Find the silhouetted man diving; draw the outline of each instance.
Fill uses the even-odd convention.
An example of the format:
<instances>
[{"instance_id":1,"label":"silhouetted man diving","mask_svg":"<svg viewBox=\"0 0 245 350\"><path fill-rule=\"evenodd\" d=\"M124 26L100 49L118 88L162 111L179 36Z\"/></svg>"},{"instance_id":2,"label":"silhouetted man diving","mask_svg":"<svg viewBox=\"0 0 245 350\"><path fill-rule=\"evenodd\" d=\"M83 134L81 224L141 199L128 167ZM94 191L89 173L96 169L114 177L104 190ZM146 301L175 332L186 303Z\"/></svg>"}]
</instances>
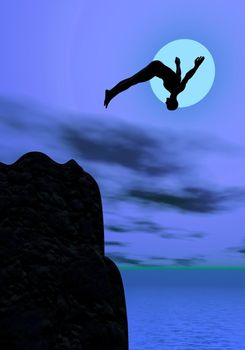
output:
<instances>
[{"instance_id":1,"label":"silhouetted man diving","mask_svg":"<svg viewBox=\"0 0 245 350\"><path fill-rule=\"evenodd\" d=\"M104 104L106 108L112 99L117 95L123 91L136 84L144 82L149 80L153 78L153 77L157 77L163 80L163 87L170 92L170 96L166 100L166 105L169 110L176 110L178 106L177 96L185 89L187 83L193 76L196 72L199 67L202 63L206 57L200 56L195 59L194 63L194 67L186 73L185 77L181 81L181 73L180 60L177 56L175 59L176 68L176 72L158 60L153 61L148 65L137 73L129 78L123 80L116 85L110 90L105 90L105 97Z\"/></svg>"}]
</instances>

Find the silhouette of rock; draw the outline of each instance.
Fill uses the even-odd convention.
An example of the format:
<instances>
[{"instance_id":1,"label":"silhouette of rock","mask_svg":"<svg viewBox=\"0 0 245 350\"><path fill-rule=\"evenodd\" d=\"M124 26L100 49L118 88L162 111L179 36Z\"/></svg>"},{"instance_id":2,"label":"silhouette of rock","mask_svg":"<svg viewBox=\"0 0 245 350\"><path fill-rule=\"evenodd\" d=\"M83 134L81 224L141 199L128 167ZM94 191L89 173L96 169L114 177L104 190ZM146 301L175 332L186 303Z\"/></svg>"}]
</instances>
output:
<instances>
[{"instance_id":1,"label":"silhouette of rock","mask_svg":"<svg viewBox=\"0 0 245 350\"><path fill-rule=\"evenodd\" d=\"M31 152L24 155L11 165L0 163L0 260L1 264L0 277L0 349L9 350L94 350L98 349L121 350L128 350L128 335L125 299L122 280L117 266L108 258L104 256L104 240L102 207L99 189L94 179L73 160L63 164L56 163L45 154L38 152Z\"/></svg>"}]
</instances>

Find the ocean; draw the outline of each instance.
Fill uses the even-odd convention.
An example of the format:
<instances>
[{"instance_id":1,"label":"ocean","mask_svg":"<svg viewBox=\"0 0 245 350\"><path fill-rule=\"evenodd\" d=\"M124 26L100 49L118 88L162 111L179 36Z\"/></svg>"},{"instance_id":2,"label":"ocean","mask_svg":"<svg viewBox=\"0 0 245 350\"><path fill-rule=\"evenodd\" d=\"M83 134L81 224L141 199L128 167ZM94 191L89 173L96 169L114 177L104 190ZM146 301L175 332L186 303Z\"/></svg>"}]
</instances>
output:
<instances>
[{"instance_id":1,"label":"ocean","mask_svg":"<svg viewBox=\"0 0 245 350\"><path fill-rule=\"evenodd\" d=\"M245 270L162 270L158 271L136 270L120 270L123 280L126 300L129 332L129 350L228 350L245 350Z\"/></svg>"}]
</instances>

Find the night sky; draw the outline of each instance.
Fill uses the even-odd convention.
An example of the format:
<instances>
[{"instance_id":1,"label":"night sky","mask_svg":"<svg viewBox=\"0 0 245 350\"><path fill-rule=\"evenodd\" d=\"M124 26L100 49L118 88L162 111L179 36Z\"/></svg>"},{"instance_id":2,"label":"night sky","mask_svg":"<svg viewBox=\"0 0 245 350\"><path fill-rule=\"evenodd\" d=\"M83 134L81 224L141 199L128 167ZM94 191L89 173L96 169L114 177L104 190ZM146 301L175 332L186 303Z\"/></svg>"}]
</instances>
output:
<instances>
[{"instance_id":1,"label":"night sky","mask_svg":"<svg viewBox=\"0 0 245 350\"><path fill-rule=\"evenodd\" d=\"M36 150L44 152L57 161L63 163L73 158L95 178L101 189L104 214L106 253L121 267L127 266L138 268L149 266L189 267L210 266L245 266L245 232L244 227L245 205L245 145L244 132L245 124L243 107L244 95L244 14L245 6L242 1L216 1L211 3L177 0L173 2L128 0L118 1L10 0L0 3L1 68L0 101L0 161L8 164L17 160L23 153ZM170 112L153 94L149 82L135 86L115 98L106 110L103 105L104 90L112 87L121 80L135 73L151 61L160 48L172 41L183 38L196 40L206 47L212 55L216 66L216 77L212 88L204 99L193 106Z\"/></svg>"}]
</instances>

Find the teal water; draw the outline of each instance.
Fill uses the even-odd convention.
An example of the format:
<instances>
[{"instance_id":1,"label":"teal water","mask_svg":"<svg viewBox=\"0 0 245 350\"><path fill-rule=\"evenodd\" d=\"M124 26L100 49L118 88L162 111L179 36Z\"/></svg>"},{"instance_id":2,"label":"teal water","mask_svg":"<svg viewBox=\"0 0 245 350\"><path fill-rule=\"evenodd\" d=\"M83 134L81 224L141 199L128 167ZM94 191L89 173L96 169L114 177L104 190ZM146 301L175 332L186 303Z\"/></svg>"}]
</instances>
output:
<instances>
[{"instance_id":1,"label":"teal water","mask_svg":"<svg viewBox=\"0 0 245 350\"><path fill-rule=\"evenodd\" d=\"M202 272L188 271L170 271L166 272L158 271L128 271L122 273L126 298L129 333L129 350L136 350L218 350L245 350L245 292L244 283L245 271L233 272L216 271L209 274L206 270L202 276Z\"/></svg>"}]
</instances>

